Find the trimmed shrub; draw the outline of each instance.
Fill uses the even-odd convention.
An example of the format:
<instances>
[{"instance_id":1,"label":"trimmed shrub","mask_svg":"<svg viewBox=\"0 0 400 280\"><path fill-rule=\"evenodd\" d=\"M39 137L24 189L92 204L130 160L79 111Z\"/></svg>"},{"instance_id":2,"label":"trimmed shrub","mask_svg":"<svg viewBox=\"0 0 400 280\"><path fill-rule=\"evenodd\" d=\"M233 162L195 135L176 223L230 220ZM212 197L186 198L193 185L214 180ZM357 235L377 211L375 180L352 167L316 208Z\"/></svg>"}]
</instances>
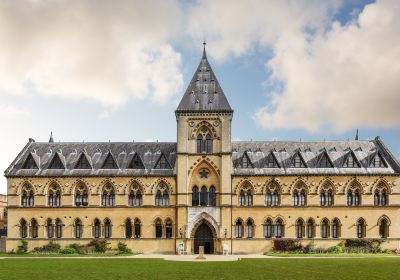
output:
<instances>
[{"instance_id":1,"label":"trimmed shrub","mask_svg":"<svg viewBox=\"0 0 400 280\"><path fill-rule=\"evenodd\" d=\"M276 239L274 240L273 251L284 252L296 252L303 251L304 249L300 242L298 240L292 239Z\"/></svg>"},{"instance_id":2,"label":"trimmed shrub","mask_svg":"<svg viewBox=\"0 0 400 280\"><path fill-rule=\"evenodd\" d=\"M78 243L73 243L69 245L68 248L72 248L73 249L79 254L85 254L87 250L86 251L86 246Z\"/></svg>"},{"instance_id":3,"label":"trimmed shrub","mask_svg":"<svg viewBox=\"0 0 400 280\"><path fill-rule=\"evenodd\" d=\"M50 241L50 242L42 247L44 249L41 251L45 252L49 252L56 253L60 252L61 248L60 244L56 243L52 241Z\"/></svg>"},{"instance_id":4,"label":"trimmed shrub","mask_svg":"<svg viewBox=\"0 0 400 280\"><path fill-rule=\"evenodd\" d=\"M18 245L17 249L17 253L26 253L28 250L28 242L24 240L21 240L21 245Z\"/></svg>"},{"instance_id":5,"label":"trimmed shrub","mask_svg":"<svg viewBox=\"0 0 400 280\"><path fill-rule=\"evenodd\" d=\"M92 240L88 245L88 247L93 247L95 252L105 253L107 250L108 248L109 250L108 246L110 243L105 240Z\"/></svg>"},{"instance_id":6,"label":"trimmed shrub","mask_svg":"<svg viewBox=\"0 0 400 280\"><path fill-rule=\"evenodd\" d=\"M381 251L380 245L381 245L383 241L382 240L374 239L370 240L360 239L346 239L344 245L346 247L346 251L361 253L368 252L372 253L376 253Z\"/></svg>"},{"instance_id":7,"label":"trimmed shrub","mask_svg":"<svg viewBox=\"0 0 400 280\"><path fill-rule=\"evenodd\" d=\"M127 244L123 242L119 241L121 242L118 242L118 249L119 253L132 253L132 250L128 248Z\"/></svg>"},{"instance_id":8,"label":"trimmed shrub","mask_svg":"<svg viewBox=\"0 0 400 280\"><path fill-rule=\"evenodd\" d=\"M75 254L78 252L73 248L65 248L59 253L64 254Z\"/></svg>"}]
</instances>

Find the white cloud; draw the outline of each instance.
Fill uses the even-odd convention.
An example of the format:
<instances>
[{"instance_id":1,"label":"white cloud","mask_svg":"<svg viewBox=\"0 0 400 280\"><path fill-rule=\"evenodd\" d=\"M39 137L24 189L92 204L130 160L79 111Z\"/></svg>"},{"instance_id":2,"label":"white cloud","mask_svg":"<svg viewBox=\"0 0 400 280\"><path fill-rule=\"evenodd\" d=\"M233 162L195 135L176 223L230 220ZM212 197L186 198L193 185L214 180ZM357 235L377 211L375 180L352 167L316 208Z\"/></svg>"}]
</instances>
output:
<instances>
[{"instance_id":1,"label":"white cloud","mask_svg":"<svg viewBox=\"0 0 400 280\"><path fill-rule=\"evenodd\" d=\"M101 0L73 1L63 0L53 1L5 0L0 2L0 92L21 95L34 89L36 93L80 100L82 99L95 100L108 107L118 106L130 99L151 99L161 103L180 92L184 81L180 70L181 56L170 44L171 34L178 34L182 13L177 1L130 1L126 0L112 1Z\"/></svg>"},{"instance_id":2,"label":"white cloud","mask_svg":"<svg viewBox=\"0 0 400 280\"><path fill-rule=\"evenodd\" d=\"M29 109L25 107L16 106L8 104L0 104L0 119L4 121L5 120L9 119L20 118L26 116L28 116L30 113Z\"/></svg>"},{"instance_id":3,"label":"white cloud","mask_svg":"<svg viewBox=\"0 0 400 280\"><path fill-rule=\"evenodd\" d=\"M355 20L344 26L334 22L330 31L318 33L311 37L306 32L296 32L292 34L282 34L274 45L274 55L267 65L273 74L268 82L275 83L284 83L284 90L272 93L272 103L256 112L255 119L261 126L268 129L281 128L304 128L312 132L328 129L334 132L342 132L355 127L399 127L400 121L399 107L400 97L400 2L395 0L385 0L366 6Z\"/></svg>"}]
</instances>

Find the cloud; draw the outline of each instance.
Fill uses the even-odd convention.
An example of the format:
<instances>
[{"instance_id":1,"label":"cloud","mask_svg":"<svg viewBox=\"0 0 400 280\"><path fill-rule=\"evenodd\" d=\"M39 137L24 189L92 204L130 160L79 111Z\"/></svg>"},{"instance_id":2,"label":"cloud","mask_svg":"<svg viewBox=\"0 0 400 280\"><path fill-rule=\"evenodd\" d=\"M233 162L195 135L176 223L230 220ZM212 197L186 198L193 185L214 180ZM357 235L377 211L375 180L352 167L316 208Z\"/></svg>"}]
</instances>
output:
<instances>
[{"instance_id":1,"label":"cloud","mask_svg":"<svg viewBox=\"0 0 400 280\"><path fill-rule=\"evenodd\" d=\"M399 127L400 121L399 107L400 101L400 18L400 2L393 0L383 0L366 6L360 14L352 21L343 26L337 22L333 22L329 30L311 35L304 31L298 31L291 34L282 34L275 43L273 58L266 64L272 73L268 82L273 85L283 84L282 90L278 90L271 93L272 102L257 111L254 116L257 123L266 129L289 128L302 128L315 133L324 130L340 133L355 127L377 127L382 128Z\"/></svg>"},{"instance_id":2,"label":"cloud","mask_svg":"<svg viewBox=\"0 0 400 280\"><path fill-rule=\"evenodd\" d=\"M84 99L97 101L107 107L114 107L131 100L149 99L162 103L182 91L183 79L180 68L181 56L171 45L170 41L179 30L182 13L177 1L133 1L125 0L113 1L101 0L73 1L65 0L52 1L38 0L34 1L22 0L5 0L0 2L0 78L1 76L0 93L22 95L34 92L41 94L80 100Z\"/></svg>"},{"instance_id":3,"label":"cloud","mask_svg":"<svg viewBox=\"0 0 400 280\"><path fill-rule=\"evenodd\" d=\"M5 120L13 118L13 119L18 118L23 118L29 115L30 113L29 109L25 107L16 106L8 104L0 104L0 118L3 120Z\"/></svg>"}]
</instances>

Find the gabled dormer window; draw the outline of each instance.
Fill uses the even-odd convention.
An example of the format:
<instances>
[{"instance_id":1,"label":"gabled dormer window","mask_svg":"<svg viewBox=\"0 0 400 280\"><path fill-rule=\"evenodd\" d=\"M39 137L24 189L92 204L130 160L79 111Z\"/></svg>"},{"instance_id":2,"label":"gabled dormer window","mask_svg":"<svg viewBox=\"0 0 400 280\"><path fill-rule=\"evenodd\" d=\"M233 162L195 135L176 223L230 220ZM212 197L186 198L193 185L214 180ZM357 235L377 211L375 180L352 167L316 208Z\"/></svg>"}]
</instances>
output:
<instances>
[{"instance_id":1,"label":"gabled dormer window","mask_svg":"<svg viewBox=\"0 0 400 280\"><path fill-rule=\"evenodd\" d=\"M111 153L112 152L109 152L103 164L102 169L117 169L119 168L114 158Z\"/></svg>"},{"instance_id":2,"label":"gabled dormer window","mask_svg":"<svg viewBox=\"0 0 400 280\"><path fill-rule=\"evenodd\" d=\"M38 167L32 155L33 154L29 154L22 167L22 169L38 169Z\"/></svg>"},{"instance_id":3,"label":"gabled dormer window","mask_svg":"<svg viewBox=\"0 0 400 280\"><path fill-rule=\"evenodd\" d=\"M318 160L317 167L320 168L333 168L333 165L329 157L329 156L326 151L325 151L321 153L320 156Z\"/></svg>"},{"instance_id":4,"label":"gabled dormer window","mask_svg":"<svg viewBox=\"0 0 400 280\"><path fill-rule=\"evenodd\" d=\"M144 165L140 157L137 153L135 153L128 167L130 169L144 169Z\"/></svg>"},{"instance_id":5,"label":"gabled dormer window","mask_svg":"<svg viewBox=\"0 0 400 280\"><path fill-rule=\"evenodd\" d=\"M164 154L162 153L159 158L154 167L154 169L169 169L171 168L169 163Z\"/></svg>"},{"instance_id":6,"label":"gabled dormer window","mask_svg":"<svg viewBox=\"0 0 400 280\"><path fill-rule=\"evenodd\" d=\"M92 168L85 154L83 153L82 152L74 168L77 169L92 169Z\"/></svg>"},{"instance_id":7,"label":"gabled dormer window","mask_svg":"<svg viewBox=\"0 0 400 280\"><path fill-rule=\"evenodd\" d=\"M270 168L280 168L280 167L273 153L271 152L267 157L265 161L265 166L263 167Z\"/></svg>"},{"instance_id":8,"label":"gabled dormer window","mask_svg":"<svg viewBox=\"0 0 400 280\"><path fill-rule=\"evenodd\" d=\"M248 152L245 152L242 157L241 159L240 166L242 168L254 168L254 166L249 157L247 153Z\"/></svg>"},{"instance_id":9,"label":"gabled dormer window","mask_svg":"<svg viewBox=\"0 0 400 280\"><path fill-rule=\"evenodd\" d=\"M62 162L58 153L56 153L50 163L48 169L65 169L64 164Z\"/></svg>"},{"instance_id":10,"label":"gabled dormer window","mask_svg":"<svg viewBox=\"0 0 400 280\"><path fill-rule=\"evenodd\" d=\"M360 165L355 157L354 153L351 150L347 155L347 156L344 160L342 167L345 168L359 168L360 166Z\"/></svg>"},{"instance_id":11,"label":"gabled dormer window","mask_svg":"<svg viewBox=\"0 0 400 280\"><path fill-rule=\"evenodd\" d=\"M305 168L306 166L306 165L301 155L300 156L300 152L297 152L292 158L290 167L295 168Z\"/></svg>"},{"instance_id":12,"label":"gabled dormer window","mask_svg":"<svg viewBox=\"0 0 400 280\"><path fill-rule=\"evenodd\" d=\"M383 158L380 154L379 152L375 153L371 158L371 159L369 163L369 167L380 168L382 168L387 167L387 166Z\"/></svg>"}]
</instances>

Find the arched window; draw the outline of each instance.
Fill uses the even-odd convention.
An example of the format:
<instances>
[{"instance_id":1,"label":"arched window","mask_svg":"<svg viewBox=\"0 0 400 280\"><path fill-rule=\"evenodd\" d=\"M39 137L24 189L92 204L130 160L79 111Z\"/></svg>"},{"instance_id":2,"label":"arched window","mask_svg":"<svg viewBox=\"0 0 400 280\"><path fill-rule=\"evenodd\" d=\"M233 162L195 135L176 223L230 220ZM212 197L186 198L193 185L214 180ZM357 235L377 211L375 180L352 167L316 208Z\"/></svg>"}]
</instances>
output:
<instances>
[{"instance_id":1,"label":"arched window","mask_svg":"<svg viewBox=\"0 0 400 280\"><path fill-rule=\"evenodd\" d=\"M200 198L200 205L203 206L207 206L208 204L208 194L207 189L204 185L201 189Z\"/></svg>"},{"instance_id":2,"label":"arched window","mask_svg":"<svg viewBox=\"0 0 400 280\"><path fill-rule=\"evenodd\" d=\"M374 205L377 206L387 206L388 203L387 202L388 200L387 191L386 187L382 184L379 184L374 193Z\"/></svg>"},{"instance_id":3,"label":"arched window","mask_svg":"<svg viewBox=\"0 0 400 280\"><path fill-rule=\"evenodd\" d=\"M306 206L307 202L306 199L306 195L305 190L301 190L300 195L300 206Z\"/></svg>"},{"instance_id":4,"label":"arched window","mask_svg":"<svg viewBox=\"0 0 400 280\"><path fill-rule=\"evenodd\" d=\"M196 140L196 149L197 153L204 153L211 154L212 152L212 147L213 145L212 140L213 142L212 137L209 131L206 127L202 127L200 130Z\"/></svg>"},{"instance_id":5,"label":"arched window","mask_svg":"<svg viewBox=\"0 0 400 280\"><path fill-rule=\"evenodd\" d=\"M252 206L253 204L253 196L251 190L248 190L246 194L246 206Z\"/></svg>"},{"instance_id":6,"label":"arched window","mask_svg":"<svg viewBox=\"0 0 400 280\"><path fill-rule=\"evenodd\" d=\"M252 206L253 204L253 196L251 188L246 182L243 186L242 190L240 190L239 195L239 206Z\"/></svg>"},{"instance_id":7,"label":"arched window","mask_svg":"<svg viewBox=\"0 0 400 280\"><path fill-rule=\"evenodd\" d=\"M27 238L28 230L27 223L25 219L21 219L20 222L20 237L23 238Z\"/></svg>"},{"instance_id":8,"label":"arched window","mask_svg":"<svg viewBox=\"0 0 400 280\"><path fill-rule=\"evenodd\" d=\"M33 238L37 238L38 236L38 224L36 220L37 219L32 219L31 222L31 236L29 237Z\"/></svg>"},{"instance_id":9,"label":"arched window","mask_svg":"<svg viewBox=\"0 0 400 280\"><path fill-rule=\"evenodd\" d=\"M111 184L107 184L103 187L102 196L102 206L108 206L106 207L115 206L115 192L113 187Z\"/></svg>"},{"instance_id":10,"label":"arched window","mask_svg":"<svg viewBox=\"0 0 400 280\"><path fill-rule=\"evenodd\" d=\"M275 224L275 231L274 229L275 238L280 238L284 237L284 228L283 221L280 219L278 219Z\"/></svg>"},{"instance_id":11,"label":"arched window","mask_svg":"<svg viewBox=\"0 0 400 280\"><path fill-rule=\"evenodd\" d=\"M96 238L100 238L101 236L101 225L99 220L97 219L94 220L93 229L93 237Z\"/></svg>"},{"instance_id":12,"label":"arched window","mask_svg":"<svg viewBox=\"0 0 400 280\"><path fill-rule=\"evenodd\" d=\"M104 238L111 238L112 234L112 226L111 221L107 218L106 220L105 218L104 225Z\"/></svg>"},{"instance_id":13,"label":"arched window","mask_svg":"<svg viewBox=\"0 0 400 280\"><path fill-rule=\"evenodd\" d=\"M381 201L381 206L386 206L387 204L387 195L386 190L382 190L381 194L381 198L380 203Z\"/></svg>"},{"instance_id":14,"label":"arched window","mask_svg":"<svg viewBox=\"0 0 400 280\"><path fill-rule=\"evenodd\" d=\"M60 207L61 205L61 192L59 186L58 186L54 184L49 187L48 196L48 206L51 207Z\"/></svg>"},{"instance_id":15,"label":"arched window","mask_svg":"<svg viewBox=\"0 0 400 280\"><path fill-rule=\"evenodd\" d=\"M245 194L243 190L241 190L239 194L239 204L240 206L244 206L245 204Z\"/></svg>"},{"instance_id":16,"label":"arched window","mask_svg":"<svg viewBox=\"0 0 400 280\"><path fill-rule=\"evenodd\" d=\"M321 238L328 238L329 236L329 221L327 219L323 219L321 225Z\"/></svg>"},{"instance_id":17,"label":"arched window","mask_svg":"<svg viewBox=\"0 0 400 280\"><path fill-rule=\"evenodd\" d=\"M327 201L327 199L326 195L325 190L321 190L320 193L320 206L325 206Z\"/></svg>"},{"instance_id":18,"label":"arched window","mask_svg":"<svg viewBox=\"0 0 400 280\"><path fill-rule=\"evenodd\" d=\"M173 236L173 225L171 219L167 219L165 223L166 237L168 239L172 238Z\"/></svg>"},{"instance_id":19,"label":"arched window","mask_svg":"<svg viewBox=\"0 0 400 280\"><path fill-rule=\"evenodd\" d=\"M264 224L264 237L266 238L270 238L272 237L273 225L272 221L271 219L267 219Z\"/></svg>"},{"instance_id":20,"label":"arched window","mask_svg":"<svg viewBox=\"0 0 400 280\"><path fill-rule=\"evenodd\" d=\"M299 206L299 194L297 190L294 190L293 193L293 206Z\"/></svg>"},{"instance_id":21,"label":"arched window","mask_svg":"<svg viewBox=\"0 0 400 280\"><path fill-rule=\"evenodd\" d=\"M279 206L280 204L280 196L278 190L275 190L272 195L272 206Z\"/></svg>"},{"instance_id":22,"label":"arched window","mask_svg":"<svg viewBox=\"0 0 400 280\"><path fill-rule=\"evenodd\" d=\"M130 206L134 206L135 204L135 194L132 190L129 194L128 199L128 205Z\"/></svg>"},{"instance_id":23,"label":"arched window","mask_svg":"<svg viewBox=\"0 0 400 280\"><path fill-rule=\"evenodd\" d=\"M380 194L378 190L375 190L374 195L374 204L375 206L379 206L380 202Z\"/></svg>"},{"instance_id":24,"label":"arched window","mask_svg":"<svg viewBox=\"0 0 400 280\"><path fill-rule=\"evenodd\" d=\"M167 191L164 191L162 199L162 205L164 206L168 206L169 204L169 195Z\"/></svg>"},{"instance_id":25,"label":"arched window","mask_svg":"<svg viewBox=\"0 0 400 280\"><path fill-rule=\"evenodd\" d=\"M310 218L307 222L307 238L309 238L310 239L315 237L315 224L314 220Z\"/></svg>"},{"instance_id":26,"label":"arched window","mask_svg":"<svg viewBox=\"0 0 400 280\"><path fill-rule=\"evenodd\" d=\"M253 238L254 234L254 223L252 219L248 219L246 225L247 238Z\"/></svg>"},{"instance_id":27,"label":"arched window","mask_svg":"<svg viewBox=\"0 0 400 280\"><path fill-rule=\"evenodd\" d=\"M47 231L47 237L49 238L53 238L54 236L54 224L53 224L51 219L49 219L51 218L47 219L46 223Z\"/></svg>"},{"instance_id":28,"label":"arched window","mask_svg":"<svg viewBox=\"0 0 400 280\"><path fill-rule=\"evenodd\" d=\"M302 219L298 219L296 222L296 237L299 238L303 238L304 236L305 229L304 228L304 221Z\"/></svg>"},{"instance_id":29,"label":"arched window","mask_svg":"<svg viewBox=\"0 0 400 280\"><path fill-rule=\"evenodd\" d=\"M75 205L78 206L88 206L88 191L86 187L86 186L81 183L76 187L75 194Z\"/></svg>"},{"instance_id":30,"label":"arched window","mask_svg":"<svg viewBox=\"0 0 400 280\"><path fill-rule=\"evenodd\" d=\"M134 206L142 206L142 191L140 185L136 183L133 183L130 187L129 191L128 200L128 205L133 207Z\"/></svg>"},{"instance_id":31,"label":"arched window","mask_svg":"<svg viewBox=\"0 0 400 280\"><path fill-rule=\"evenodd\" d=\"M125 237L128 238L132 238L132 224L131 219L127 218L129 219L126 219L125 224Z\"/></svg>"},{"instance_id":32,"label":"arched window","mask_svg":"<svg viewBox=\"0 0 400 280\"><path fill-rule=\"evenodd\" d=\"M327 206L333 206L334 203L334 199L333 192L330 188L328 191L327 198Z\"/></svg>"},{"instance_id":33,"label":"arched window","mask_svg":"<svg viewBox=\"0 0 400 280\"><path fill-rule=\"evenodd\" d=\"M209 205L212 206L216 206L216 190L214 186L212 186L210 187L209 196Z\"/></svg>"},{"instance_id":34,"label":"arched window","mask_svg":"<svg viewBox=\"0 0 400 280\"><path fill-rule=\"evenodd\" d=\"M361 204L361 200L360 193L357 189L354 193L354 206L360 206Z\"/></svg>"},{"instance_id":35,"label":"arched window","mask_svg":"<svg viewBox=\"0 0 400 280\"><path fill-rule=\"evenodd\" d=\"M352 206L353 204L353 194L351 190L350 189L347 193L347 204L348 206Z\"/></svg>"},{"instance_id":36,"label":"arched window","mask_svg":"<svg viewBox=\"0 0 400 280\"><path fill-rule=\"evenodd\" d=\"M134 224L134 237L136 238L140 238L141 236L141 223L139 219L135 219Z\"/></svg>"},{"instance_id":37,"label":"arched window","mask_svg":"<svg viewBox=\"0 0 400 280\"><path fill-rule=\"evenodd\" d=\"M157 219L155 223L155 232L156 238L162 238L162 223L160 219Z\"/></svg>"},{"instance_id":38,"label":"arched window","mask_svg":"<svg viewBox=\"0 0 400 280\"><path fill-rule=\"evenodd\" d=\"M156 193L155 200L155 205L158 206L162 206L162 196L161 191L158 190Z\"/></svg>"},{"instance_id":39,"label":"arched window","mask_svg":"<svg viewBox=\"0 0 400 280\"><path fill-rule=\"evenodd\" d=\"M380 221L379 226L379 234L381 238L388 238L389 236L389 224L387 219L386 218L382 218Z\"/></svg>"},{"instance_id":40,"label":"arched window","mask_svg":"<svg viewBox=\"0 0 400 280\"><path fill-rule=\"evenodd\" d=\"M158 186L158 190L156 191L155 200L155 205L158 206L168 206L169 204L169 194L167 185L163 183L162 183Z\"/></svg>"},{"instance_id":41,"label":"arched window","mask_svg":"<svg viewBox=\"0 0 400 280\"><path fill-rule=\"evenodd\" d=\"M21 195L21 205L25 207L33 207L34 205L34 193L32 189L29 185L27 185L23 187Z\"/></svg>"},{"instance_id":42,"label":"arched window","mask_svg":"<svg viewBox=\"0 0 400 280\"><path fill-rule=\"evenodd\" d=\"M192 190L192 206L199 206L199 191L197 186L194 186Z\"/></svg>"},{"instance_id":43,"label":"arched window","mask_svg":"<svg viewBox=\"0 0 400 280\"><path fill-rule=\"evenodd\" d=\"M241 220L238 220L235 225L235 234L236 238L242 238L243 236L243 224Z\"/></svg>"},{"instance_id":44,"label":"arched window","mask_svg":"<svg viewBox=\"0 0 400 280\"><path fill-rule=\"evenodd\" d=\"M365 238L366 236L366 224L364 219L360 218L357 222L356 229L357 227L357 237L360 238Z\"/></svg>"},{"instance_id":45,"label":"arched window","mask_svg":"<svg viewBox=\"0 0 400 280\"><path fill-rule=\"evenodd\" d=\"M268 206L272 206L272 193L268 190L265 195L265 205Z\"/></svg>"},{"instance_id":46,"label":"arched window","mask_svg":"<svg viewBox=\"0 0 400 280\"><path fill-rule=\"evenodd\" d=\"M339 220L335 218L332 222L332 238L340 238L340 222Z\"/></svg>"},{"instance_id":47,"label":"arched window","mask_svg":"<svg viewBox=\"0 0 400 280\"><path fill-rule=\"evenodd\" d=\"M54 236L54 226L53 222L49 217L49 220L48 218L46 222L47 232L47 238L53 238Z\"/></svg>"},{"instance_id":48,"label":"arched window","mask_svg":"<svg viewBox=\"0 0 400 280\"><path fill-rule=\"evenodd\" d=\"M330 185L324 185L320 192L320 206L333 206L333 201L334 197L333 195L333 191L331 187L328 186Z\"/></svg>"},{"instance_id":49,"label":"arched window","mask_svg":"<svg viewBox=\"0 0 400 280\"><path fill-rule=\"evenodd\" d=\"M76 219L75 222L74 226L75 228L75 238L79 239L82 238L83 234L83 228L82 221L80 219Z\"/></svg>"},{"instance_id":50,"label":"arched window","mask_svg":"<svg viewBox=\"0 0 400 280\"><path fill-rule=\"evenodd\" d=\"M57 238L59 239L62 238L62 229L63 225L60 219L56 219L55 226L56 239Z\"/></svg>"}]
</instances>

